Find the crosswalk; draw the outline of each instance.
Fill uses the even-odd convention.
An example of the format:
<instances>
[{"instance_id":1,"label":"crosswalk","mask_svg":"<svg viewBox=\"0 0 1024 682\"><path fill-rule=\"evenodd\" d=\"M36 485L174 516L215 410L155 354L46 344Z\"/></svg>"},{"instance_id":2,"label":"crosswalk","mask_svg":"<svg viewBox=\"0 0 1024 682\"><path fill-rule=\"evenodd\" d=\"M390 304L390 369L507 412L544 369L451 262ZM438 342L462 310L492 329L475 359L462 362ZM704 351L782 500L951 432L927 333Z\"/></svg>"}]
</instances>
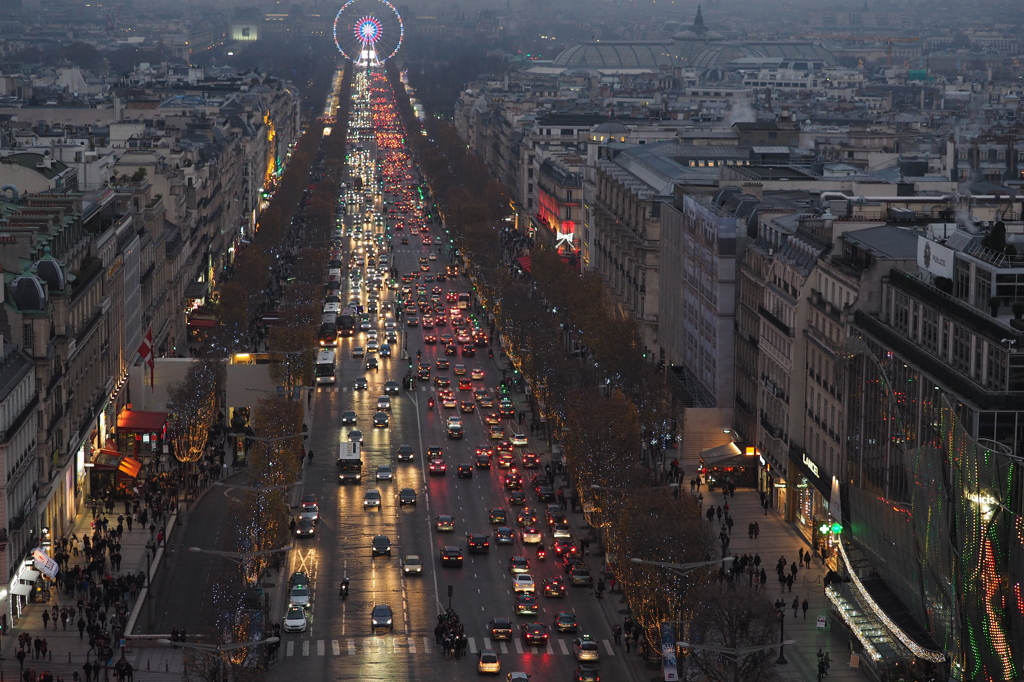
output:
<instances>
[{"instance_id":1,"label":"crosswalk","mask_svg":"<svg viewBox=\"0 0 1024 682\"><path fill-rule=\"evenodd\" d=\"M331 656L346 656L368 655L385 656L431 654L433 649L437 648L431 637L380 636L376 637L354 638L329 640ZM469 653L475 655L484 649L495 649L504 654L525 655L551 655L572 656L571 641L563 638L549 639L546 646L526 645L518 638L507 641L492 642L489 638L467 637ZM328 649L328 640L290 639L285 644L285 657L304 656L326 656ZM611 657L616 655L610 640L599 640L603 646L602 655Z\"/></svg>"}]
</instances>

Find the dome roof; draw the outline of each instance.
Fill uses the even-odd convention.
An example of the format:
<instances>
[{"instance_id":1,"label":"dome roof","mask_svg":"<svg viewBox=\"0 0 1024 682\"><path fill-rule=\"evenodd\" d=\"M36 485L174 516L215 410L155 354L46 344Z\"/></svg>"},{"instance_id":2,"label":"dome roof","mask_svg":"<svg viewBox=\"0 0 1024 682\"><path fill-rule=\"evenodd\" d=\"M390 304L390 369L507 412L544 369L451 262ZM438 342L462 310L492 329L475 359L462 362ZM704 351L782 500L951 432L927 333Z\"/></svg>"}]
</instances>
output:
<instances>
[{"instance_id":1,"label":"dome roof","mask_svg":"<svg viewBox=\"0 0 1024 682\"><path fill-rule=\"evenodd\" d=\"M64 290L66 286L66 280L63 269L59 261L52 257L48 245L45 249L45 255L36 264L35 270L39 278L46 282L48 288L51 292Z\"/></svg>"},{"instance_id":2,"label":"dome roof","mask_svg":"<svg viewBox=\"0 0 1024 682\"><path fill-rule=\"evenodd\" d=\"M553 60L552 66L567 68L622 69L635 69L660 70L661 65L670 65L675 63L668 44L656 42L593 41L570 46Z\"/></svg>"},{"instance_id":3,"label":"dome roof","mask_svg":"<svg viewBox=\"0 0 1024 682\"><path fill-rule=\"evenodd\" d=\"M12 298L18 310L23 311L34 311L45 310L47 303L47 296L42 283L36 276L26 272L13 280L10 286Z\"/></svg>"},{"instance_id":4,"label":"dome roof","mask_svg":"<svg viewBox=\"0 0 1024 682\"><path fill-rule=\"evenodd\" d=\"M596 126L592 132L599 133L613 134L628 133L629 129L623 124L614 120L610 120Z\"/></svg>"},{"instance_id":5,"label":"dome roof","mask_svg":"<svg viewBox=\"0 0 1024 682\"><path fill-rule=\"evenodd\" d=\"M719 40L723 40L724 36L707 28L703 20L702 11L699 5L693 25L689 28L682 30L673 37L677 40L702 40L706 41Z\"/></svg>"}]
</instances>

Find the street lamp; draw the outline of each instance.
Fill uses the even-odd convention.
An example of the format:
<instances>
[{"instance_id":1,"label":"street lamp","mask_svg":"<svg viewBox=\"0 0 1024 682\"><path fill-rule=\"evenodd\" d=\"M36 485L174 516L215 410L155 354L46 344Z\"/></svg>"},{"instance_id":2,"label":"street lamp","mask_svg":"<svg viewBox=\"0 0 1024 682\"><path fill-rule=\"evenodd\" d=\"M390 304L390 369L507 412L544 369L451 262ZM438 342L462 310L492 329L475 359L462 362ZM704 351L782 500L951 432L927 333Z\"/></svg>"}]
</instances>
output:
<instances>
[{"instance_id":1,"label":"street lamp","mask_svg":"<svg viewBox=\"0 0 1024 682\"><path fill-rule=\"evenodd\" d=\"M609 487L592 484L590 487L591 489L609 492L627 492L635 490L645 490L653 488L679 488L679 483L670 483L659 486L649 486L630 488L625 488Z\"/></svg>"},{"instance_id":2,"label":"street lamp","mask_svg":"<svg viewBox=\"0 0 1024 682\"><path fill-rule=\"evenodd\" d=\"M156 640L160 644L191 649L216 659L218 667L217 674L221 678L221 665L224 661L223 654L228 652L263 644L277 644L281 638L273 636L260 640L217 645L185 642L176 642L162 637Z\"/></svg>"},{"instance_id":3,"label":"street lamp","mask_svg":"<svg viewBox=\"0 0 1024 682\"><path fill-rule=\"evenodd\" d=\"M233 489L256 492L267 492L277 490L285 490L299 485L301 482L289 484L262 486L258 485L254 486L249 486L219 482L212 484L215 486Z\"/></svg>"},{"instance_id":4,"label":"street lamp","mask_svg":"<svg viewBox=\"0 0 1024 682\"><path fill-rule=\"evenodd\" d=\"M711 565L719 564L725 561L734 559L732 556L714 560L682 564L668 562L645 560L634 557L629 558L631 563L638 564L652 565L668 569L680 575L683 575L699 568Z\"/></svg>"},{"instance_id":5,"label":"street lamp","mask_svg":"<svg viewBox=\"0 0 1024 682\"><path fill-rule=\"evenodd\" d=\"M290 551L294 546L287 546L279 548L254 552L234 552L204 549L199 547L190 547L189 551L195 553L204 553L217 555L232 561L240 565L245 561L249 560L256 557Z\"/></svg>"}]
</instances>

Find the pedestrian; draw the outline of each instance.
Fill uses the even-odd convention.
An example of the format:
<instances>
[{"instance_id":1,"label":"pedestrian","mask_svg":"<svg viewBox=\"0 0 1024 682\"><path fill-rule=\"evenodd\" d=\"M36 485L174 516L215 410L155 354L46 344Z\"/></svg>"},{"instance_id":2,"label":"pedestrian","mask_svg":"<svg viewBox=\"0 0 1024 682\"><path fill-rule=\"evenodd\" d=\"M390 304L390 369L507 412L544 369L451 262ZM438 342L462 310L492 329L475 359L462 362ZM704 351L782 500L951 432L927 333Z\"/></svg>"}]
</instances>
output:
<instances>
[{"instance_id":1,"label":"pedestrian","mask_svg":"<svg viewBox=\"0 0 1024 682\"><path fill-rule=\"evenodd\" d=\"M798 572L798 568L796 562L793 562L790 567L790 571L795 580L796 577Z\"/></svg>"},{"instance_id":2,"label":"pedestrian","mask_svg":"<svg viewBox=\"0 0 1024 682\"><path fill-rule=\"evenodd\" d=\"M753 560L754 565L756 569L760 567L761 559L759 555L755 553Z\"/></svg>"},{"instance_id":3,"label":"pedestrian","mask_svg":"<svg viewBox=\"0 0 1024 682\"><path fill-rule=\"evenodd\" d=\"M753 532L754 524L749 522L748 527L748 535L749 539L753 539L754 536Z\"/></svg>"},{"instance_id":4,"label":"pedestrian","mask_svg":"<svg viewBox=\"0 0 1024 682\"><path fill-rule=\"evenodd\" d=\"M753 535L755 540L757 540L759 533L759 523L755 522L754 521Z\"/></svg>"},{"instance_id":5,"label":"pedestrian","mask_svg":"<svg viewBox=\"0 0 1024 682\"><path fill-rule=\"evenodd\" d=\"M80 634L80 640L84 639L84 633L86 625L86 621L80 616L77 622L77 626L79 630Z\"/></svg>"},{"instance_id":6,"label":"pedestrian","mask_svg":"<svg viewBox=\"0 0 1024 682\"><path fill-rule=\"evenodd\" d=\"M615 624L612 629L612 631L615 645L620 645L621 643L622 628L619 624Z\"/></svg>"},{"instance_id":7,"label":"pedestrian","mask_svg":"<svg viewBox=\"0 0 1024 682\"><path fill-rule=\"evenodd\" d=\"M19 649L17 653L16 652L16 657L19 662L20 669L23 670L24 662L26 657L26 653L23 649Z\"/></svg>"},{"instance_id":8,"label":"pedestrian","mask_svg":"<svg viewBox=\"0 0 1024 682\"><path fill-rule=\"evenodd\" d=\"M598 581L596 590L598 599L603 599L603 594L606 588L605 583L603 579L599 579Z\"/></svg>"},{"instance_id":9,"label":"pedestrian","mask_svg":"<svg viewBox=\"0 0 1024 682\"><path fill-rule=\"evenodd\" d=\"M719 505L717 508L716 513L715 513L718 520L719 521L721 521L723 515L723 511L721 506Z\"/></svg>"},{"instance_id":10,"label":"pedestrian","mask_svg":"<svg viewBox=\"0 0 1024 682\"><path fill-rule=\"evenodd\" d=\"M817 674L816 678L817 682L821 682L823 677L825 673L824 666L823 662L819 661L817 665Z\"/></svg>"},{"instance_id":11,"label":"pedestrian","mask_svg":"<svg viewBox=\"0 0 1024 682\"><path fill-rule=\"evenodd\" d=\"M798 562L802 567L803 563L804 550L801 546L798 550Z\"/></svg>"},{"instance_id":12,"label":"pedestrian","mask_svg":"<svg viewBox=\"0 0 1024 682\"><path fill-rule=\"evenodd\" d=\"M726 518L726 523L728 530L728 532L731 536L731 532L734 525L734 521L732 517L730 516Z\"/></svg>"},{"instance_id":13,"label":"pedestrian","mask_svg":"<svg viewBox=\"0 0 1024 682\"><path fill-rule=\"evenodd\" d=\"M793 573L785 577L785 582L789 592L792 593L792 587L794 582L794 578Z\"/></svg>"},{"instance_id":14,"label":"pedestrian","mask_svg":"<svg viewBox=\"0 0 1024 682\"><path fill-rule=\"evenodd\" d=\"M48 624L50 619L50 615L49 610L44 609L42 613L42 618L44 626L44 630L48 628Z\"/></svg>"},{"instance_id":15,"label":"pedestrian","mask_svg":"<svg viewBox=\"0 0 1024 682\"><path fill-rule=\"evenodd\" d=\"M760 572L760 581L762 586L765 586L767 582L767 575L764 568L762 568Z\"/></svg>"},{"instance_id":16,"label":"pedestrian","mask_svg":"<svg viewBox=\"0 0 1024 682\"><path fill-rule=\"evenodd\" d=\"M828 652L825 652L823 658L823 663L825 672L824 674L828 677L830 666L830 657Z\"/></svg>"},{"instance_id":17,"label":"pedestrian","mask_svg":"<svg viewBox=\"0 0 1024 682\"><path fill-rule=\"evenodd\" d=\"M93 665L87 660L83 667L82 667L84 674L86 682L88 682L91 678L93 669Z\"/></svg>"},{"instance_id":18,"label":"pedestrian","mask_svg":"<svg viewBox=\"0 0 1024 682\"><path fill-rule=\"evenodd\" d=\"M630 653L631 647L631 639L628 635L625 639L625 649L627 654Z\"/></svg>"},{"instance_id":19,"label":"pedestrian","mask_svg":"<svg viewBox=\"0 0 1024 682\"><path fill-rule=\"evenodd\" d=\"M313 451L310 449L307 454L307 461L308 465L312 465L313 457Z\"/></svg>"},{"instance_id":20,"label":"pedestrian","mask_svg":"<svg viewBox=\"0 0 1024 682\"><path fill-rule=\"evenodd\" d=\"M798 613L798 610L800 606L799 597L795 597L792 603L793 613L793 617L796 618Z\"/></svg>"},{"instance_id":21,"label":"pedestrian","mask_svg":"<svg viewBox=\"0 0 1024 682\"><path fill-rule=\"evenodd\" d=\"M778 577L779 575L780 589L781 592L785 592L786 582L786 577L783 572L779 572Z\"/></svg>"},{"instance_id":22,"label":"pedestrian","mask_svg":"<svg viewBox=\"0 0 1024 682\"><path fill-rule=\"evenodd\" d=\"M802 603L802 606L803 616L805 620L807 617L807 612L809 608L809 603L807 599L805 598Z\"/></svg>"}]
</instances>

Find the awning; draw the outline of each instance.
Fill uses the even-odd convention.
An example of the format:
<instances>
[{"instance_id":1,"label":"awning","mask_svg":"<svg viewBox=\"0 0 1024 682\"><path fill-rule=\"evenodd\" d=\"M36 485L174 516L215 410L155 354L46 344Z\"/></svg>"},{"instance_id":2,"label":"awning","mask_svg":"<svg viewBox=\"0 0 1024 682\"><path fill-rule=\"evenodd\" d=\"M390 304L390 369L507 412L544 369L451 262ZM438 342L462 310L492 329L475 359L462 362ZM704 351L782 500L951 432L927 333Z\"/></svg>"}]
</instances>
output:
<instances>
[{"instance_id":1,"label":"awning","mask_svg":"<svg viewBox=\"0 0 1024 682\"><path fill-rule=\"evenodd\" d=\"M743 451L742 451L733 441L701 452L699 456L704 462L704 466L712 466L716 465L721 461L731 458L737 455L741 455ZM757 458L752 458L755 462Z\"/></svg>"},{"instance_id":2,"label":"awning","mask_svg":"<svg viewBox=\"0 0 1024 682\"><path fill-rule=\"evenodd\" d=\"M34 568L27 568L18 575L20 580L27 581L30 583L34 583L40 577L41 573Z\"/></svg>"},{"instance_id":3,"label":"awning","mask_svg":"<svg viewBox=\"0 0 1024 682\"><path fill-rule=\"evenodd\" d=\"M190 328L214 328L218 324L216 320L203 318L191 317L188 321L187 326Z\"/></svg>"},{"instance_id":4,"label":"awning","mask_svg":"<svg viewBox=\"0 0 1024 682\"><path fill-rule=\"evenodd\" d=\"M133 478L137 477L141 469L142 465L138 460L132 457L125 456L121 461L118 467L119 472Z\"/></svg>"},{"instance_id":5,"label":"awning","mask_svg":"<svg viewBox=\"0 0 1024 682\"><path fill-rule=\"evenodd\" d=\"M15 595L27 596L31 593L32 589L32 585L25 584L20 582L15 584L10 588L10 592Z\"/></svg>"},{"instance_id":6,"label":"awning","mask_svg":"<svg viewBox=\"0 0 1024 682\"><path fill-rule=\"evenodd\" d=\"M521 267L524 271L530 272L531 270L532 262L530 256L526 255L515 258L515 260Z\"/></svg>"},{"instance_id":7,"label":"awning","mask_svg":"<svg viewBox=\"0 0 1024 682\"><path fill-rule=\"evenodd\" d=\"M197 299L206 298L208 291L208 282L192 282L187 285L184 294L186 299Z\"/></svg>"},{"instance_id":8,"label":"awning","mask_svg":"<svg viewBox=\"0 0 1024 682\"><path fill-rule=\"evenodd\" d=\"M161 412L152 412L129 410L124 410L118 415L117 429L121 432L147 433L158 432L162 430L167 420L167 413Z\"/></svg>"}]
</instances>

